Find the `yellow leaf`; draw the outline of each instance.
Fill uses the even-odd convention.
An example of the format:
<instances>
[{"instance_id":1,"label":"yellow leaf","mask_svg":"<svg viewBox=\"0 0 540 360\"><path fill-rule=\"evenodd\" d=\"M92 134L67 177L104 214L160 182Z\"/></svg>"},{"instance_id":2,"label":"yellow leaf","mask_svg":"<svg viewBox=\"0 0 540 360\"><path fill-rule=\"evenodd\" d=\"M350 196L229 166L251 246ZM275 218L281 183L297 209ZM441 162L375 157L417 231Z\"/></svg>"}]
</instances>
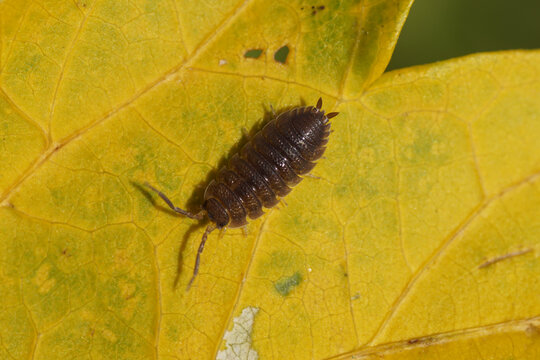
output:
<instances>
[{"instance_id":1,"label":"yellow leaf","mask_svg":"<svg viewBox=\"0 0 540 360\"><path fill-rule=\"evenodd\" d=\"M333 1L326 3L251 1L36 1L4 0L0 8L0 358L244 359L377 358L538 358L540 354L540 219L540 51L508 52L479 55L383 74L412 1ZM145 180L160 188L179 206L195 210L212 175L245 141L243 130L256 131L272 106L280 111L303 103L312 104L322 95L325 110L337 112L328 150L312 173L321 179L307 178L282 203L249 225L247 236L237 229L211 234L202 257L200 274L189 292L183 291L191 275L204 225L171 213L164 203L141 187Z\"/></svg>"}]
</instances>

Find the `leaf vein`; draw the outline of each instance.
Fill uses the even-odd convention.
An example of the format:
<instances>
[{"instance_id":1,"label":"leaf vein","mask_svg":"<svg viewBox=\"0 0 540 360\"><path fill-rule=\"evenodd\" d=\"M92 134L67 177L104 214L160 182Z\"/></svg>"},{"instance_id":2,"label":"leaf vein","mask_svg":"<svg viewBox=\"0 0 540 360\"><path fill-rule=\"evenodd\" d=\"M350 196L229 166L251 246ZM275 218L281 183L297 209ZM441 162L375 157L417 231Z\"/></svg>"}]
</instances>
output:
<instances>
[{"instance_id":1,"label":"leaf vein","mask_svg":"<svg viewBox=\"0 0 540 360\"><path fill-rule=\"evenodd\" d=\"M460 236L475 219L479 216L496 200L503 197L514 190L531 183L540 178L540 170L524 179L507 187L495 195L485 200L474 209L466 218L449 236L432 254L416 272L405 286L402 292L396 299L381 324L367 344L370 345L374 343L388 325L412 289L416 284L428 271L433 263L442 257L448 247L452 244L454 240Z\"/></svg>"}]
</instances>

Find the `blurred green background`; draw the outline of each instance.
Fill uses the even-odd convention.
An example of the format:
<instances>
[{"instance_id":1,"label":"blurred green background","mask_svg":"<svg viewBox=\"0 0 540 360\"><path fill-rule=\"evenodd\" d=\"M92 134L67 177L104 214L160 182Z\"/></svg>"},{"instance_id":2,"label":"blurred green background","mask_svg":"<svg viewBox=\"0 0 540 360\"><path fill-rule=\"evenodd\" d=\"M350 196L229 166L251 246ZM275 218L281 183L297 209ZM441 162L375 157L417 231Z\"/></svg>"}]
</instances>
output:
<instances>
[{"instance_id":1,"label":"blurred green background","mask_svg":"<svg viewBox=\"0 0 540 360\"><path fill-rule=\"evenodd\" d=\"M478 52L492 51L512 49L540 49L540 0L416 0L412 7L387 70L434 62Z\"/></svg>"}]
</instances>

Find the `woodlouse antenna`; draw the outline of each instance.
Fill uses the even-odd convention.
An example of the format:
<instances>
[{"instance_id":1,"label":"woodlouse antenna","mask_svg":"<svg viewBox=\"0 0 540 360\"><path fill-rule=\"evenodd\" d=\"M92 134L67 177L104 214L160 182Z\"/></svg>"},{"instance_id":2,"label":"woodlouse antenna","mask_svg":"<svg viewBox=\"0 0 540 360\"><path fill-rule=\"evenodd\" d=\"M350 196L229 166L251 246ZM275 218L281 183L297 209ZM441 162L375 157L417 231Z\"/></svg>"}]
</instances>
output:
<instances>
[{"instance_id":1,"label":"woodlouse antenna","mask_svg":"<svg viewBox=\"0 0 540 360\"><path fill-rule=\"evenodd\" d=\"M158 194L167 204L172 210L185 216L192 219L201 220L204 218L204 211L202 211L196 214L187 211L177 207L172 203L170 199L160 191L152 186L147 182L143 184Z\"/></svg>"},{"instance_id":2,"label":"woodlouse antenna","mask_svg":"<svg viewBox=\"0 0 540 360\"><path fill-rule=\"evenodd\" d=\"M317 105L316 103L316 108L320 110L321 110L322 106L322 98L321 96L318 100Z\"/></svg>"},{"instance_id":3,"label":"woodlouse antenna","mask_svg":"<svg viewBox=\"0 0 540 360\"><path fill-rule=\"evenodd\" d=\"M211 232L217 228L215 224L210 224L206 229L202 237L197 254L193 274L186 288L186 291L190 291L189 290L196 277L197 276L200 262L200 257L202 253L208 236Z\"/></svg>"}]
</instances>

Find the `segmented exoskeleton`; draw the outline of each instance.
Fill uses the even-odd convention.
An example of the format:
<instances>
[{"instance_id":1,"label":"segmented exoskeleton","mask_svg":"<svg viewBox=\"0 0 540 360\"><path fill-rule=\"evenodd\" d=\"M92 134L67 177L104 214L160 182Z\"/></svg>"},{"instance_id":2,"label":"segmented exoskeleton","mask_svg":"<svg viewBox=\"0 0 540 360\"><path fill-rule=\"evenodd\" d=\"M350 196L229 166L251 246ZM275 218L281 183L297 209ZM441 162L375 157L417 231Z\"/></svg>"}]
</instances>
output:
<instances>
[{"instance_id":1,"label":"segmented exoskeleton","mask_svg":"<svg viewBox=\"0 0 540 360\"><path fill-rule=\"evenodd\" d=\"M227 165L220 169L215 179L207 185L200 213L192 213L177 207L162 193L147 183L146 185L160 196L173 210L190 218L199 220L207 216L211 222L204 233L199 247L192 277L188 285L188 290L195 279L199 269L200 257L209 233L216 229L241 227L247 224L247 218L256 219L263 214L263 207L270 208L276 205L281 197L285 196L303 179L299 176L309 173L314 167L316 162L324 153L330 132L330 119L339 114L335 112L326 114L322 107L322 101L320 97L316 106L297 107L282 113L267 123L261 131L257 132L241 150L230 159Z\"/></svg>"}]
</instances>

